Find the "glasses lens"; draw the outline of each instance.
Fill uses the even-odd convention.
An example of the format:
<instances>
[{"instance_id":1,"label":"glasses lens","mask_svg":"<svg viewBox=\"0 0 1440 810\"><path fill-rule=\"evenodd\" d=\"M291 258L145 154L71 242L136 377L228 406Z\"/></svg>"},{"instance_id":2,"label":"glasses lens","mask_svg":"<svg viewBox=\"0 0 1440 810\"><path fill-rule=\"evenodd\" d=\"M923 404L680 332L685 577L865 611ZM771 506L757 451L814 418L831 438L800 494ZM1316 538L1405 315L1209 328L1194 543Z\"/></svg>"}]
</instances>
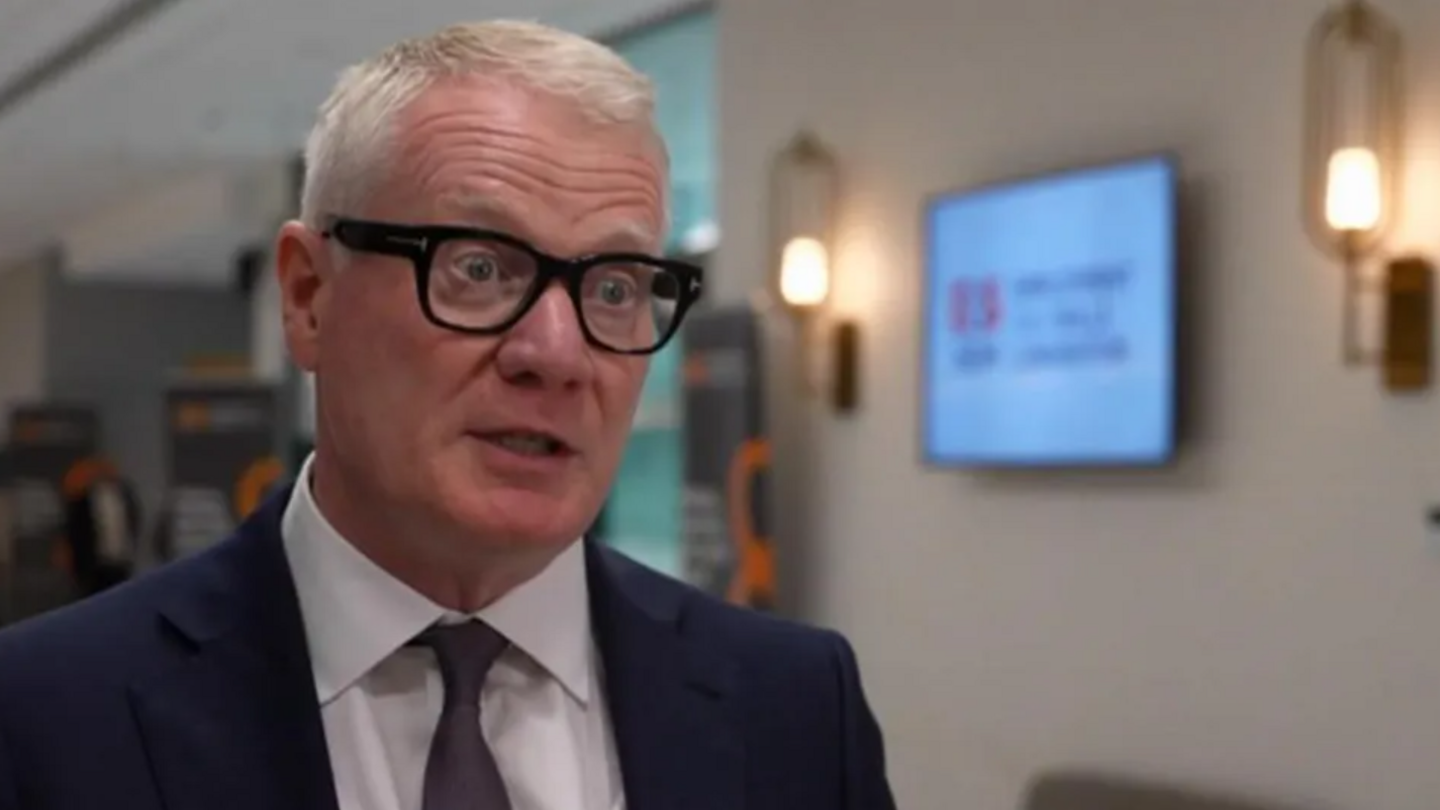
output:
<instances>
[{"instance_id":1,"label":"glasses lens","mask_svg":"<svg viewBox=\"0 0 1440 810\"><path fill-rule=\"evenodd\" d=\"M446 240L436 251L429 274L427 295L432 312L439 320L461 328L484 329L494 327L506 321L522 304L536 277L538 266L530 254L504 242L482 239Z\"/></svg>"},{"instance_id":2,"label":"glasses lens","mask_svg":"<svg viewBox=\"0 0 1440 810\"><path fill-rule=\"evenodd\" d=\"M647 351L659 345L673 329L683 286L678 276L666 268L642 262L616 262L596 265L588 269L581 283L581 313L587 328L595 339L614 349L622 351Z\"/></svg>"}]
</instances>

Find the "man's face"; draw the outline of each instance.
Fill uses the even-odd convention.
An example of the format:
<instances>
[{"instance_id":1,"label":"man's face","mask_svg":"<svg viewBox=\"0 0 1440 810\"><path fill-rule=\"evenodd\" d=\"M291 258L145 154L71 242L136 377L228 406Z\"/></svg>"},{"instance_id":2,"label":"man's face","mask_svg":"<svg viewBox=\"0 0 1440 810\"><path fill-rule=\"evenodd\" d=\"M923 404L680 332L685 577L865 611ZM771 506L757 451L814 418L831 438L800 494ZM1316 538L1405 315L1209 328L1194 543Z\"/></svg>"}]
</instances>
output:
<instances>
[{"instance_id":1,"label":"man's face","mask_svg":"<svg viewBox=\"0 0 1440 810\"><path fill-rule=\"evenodd\" d=\"M609 353L586 344L571 298L560 285L553 285L515 327L500 336L472 336L446 330L427 321L417 299L413 266L405 259L335 249L308 233L293 237L294 256L303 242L314 264L314 294L287 282L287 334L297 363L316 372L319 398L319 441L355 498L375 498L405 513L406 522L488 548L564 546L585 531L605 499L623 452L648 365L646 358ZM652 135L640 127L596 125L565 102L495 80L469 78L444 82L426 91L400 118L388 180L378 185L364 210L325 213L411 225L456 224L503 231L553 255L567 257L609 251L655 252L663 226L664 163ZM496 437L506 433L546 433L564 442L563 452L537 455ZM288 263L283 236L280 263Z\"/></svg>"}]
</instances>

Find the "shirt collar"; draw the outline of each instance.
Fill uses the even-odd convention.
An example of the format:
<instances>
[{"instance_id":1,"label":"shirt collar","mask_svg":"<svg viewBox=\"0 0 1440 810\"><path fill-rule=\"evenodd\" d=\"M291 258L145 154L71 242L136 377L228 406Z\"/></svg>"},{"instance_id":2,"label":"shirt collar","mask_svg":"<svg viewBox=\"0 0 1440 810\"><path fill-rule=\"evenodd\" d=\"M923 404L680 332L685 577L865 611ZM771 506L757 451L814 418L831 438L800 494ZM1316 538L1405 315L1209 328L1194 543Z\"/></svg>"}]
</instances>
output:
<instances>
[{"instance_id":1,"label":"shirt collar","mask_svg":"<svg viewBox=\"0 0 1440 810\"><path fill-rule=\"evenodd\" d=\"M389 574L344 539L321 513L309 487L313 455L304 463L282 520L282 538L296 586L321 705L328 704L378 664L436 622L465 618L441 607ZM491 625L562 684L572 697L583 704L590 700L590 673L593 659L583 544L577 541L559 555L546 569L473 616Z\"/></svg>"}]
</instances>

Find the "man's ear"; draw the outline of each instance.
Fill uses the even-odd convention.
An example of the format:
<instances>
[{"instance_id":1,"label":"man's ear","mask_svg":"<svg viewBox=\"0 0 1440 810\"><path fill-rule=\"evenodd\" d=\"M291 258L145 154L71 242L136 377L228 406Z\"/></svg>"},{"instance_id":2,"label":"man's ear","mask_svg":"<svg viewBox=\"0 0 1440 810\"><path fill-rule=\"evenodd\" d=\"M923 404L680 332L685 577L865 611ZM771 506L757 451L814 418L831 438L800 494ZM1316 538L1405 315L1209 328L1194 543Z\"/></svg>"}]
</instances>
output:
<instances>
[{"instance_id":1,"label":"man's ear","mask_svg":"<svg viewBox=\"0 0 1440 810\"><path fill-rule=\"evenodd\" d=\"M317 370L319 359L319 334L329 296L330 256L324 238L298 221L291 221L282 226L277 238L275 250L277 279L281 295L283 326L290 355L295 363L304 371L313 372Z\"/></svg>"}]
</instances>

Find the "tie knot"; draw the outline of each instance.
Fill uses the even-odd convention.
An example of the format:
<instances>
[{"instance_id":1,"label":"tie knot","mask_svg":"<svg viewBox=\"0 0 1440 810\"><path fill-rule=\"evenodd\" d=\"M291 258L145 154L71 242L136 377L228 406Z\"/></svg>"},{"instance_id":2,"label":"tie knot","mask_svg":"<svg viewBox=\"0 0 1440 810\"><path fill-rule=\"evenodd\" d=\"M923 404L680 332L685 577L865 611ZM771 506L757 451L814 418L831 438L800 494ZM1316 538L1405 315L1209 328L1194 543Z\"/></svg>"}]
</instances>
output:
<instances>
[{"instance_id":1,"label":"tie knot","mask_svg":"<svg viewBox=\"0 0 1440 810\"><path fill-rule=\"evenodd\" d=\"M432 648L435 652L444 682L446 701L478 705L483 684L490 668L508 645L508 641L502 635L487 624L477 621L468 621L460 624L434 626L424 632L416 639L416 643Z\"/></svg>"}]
</instances>

